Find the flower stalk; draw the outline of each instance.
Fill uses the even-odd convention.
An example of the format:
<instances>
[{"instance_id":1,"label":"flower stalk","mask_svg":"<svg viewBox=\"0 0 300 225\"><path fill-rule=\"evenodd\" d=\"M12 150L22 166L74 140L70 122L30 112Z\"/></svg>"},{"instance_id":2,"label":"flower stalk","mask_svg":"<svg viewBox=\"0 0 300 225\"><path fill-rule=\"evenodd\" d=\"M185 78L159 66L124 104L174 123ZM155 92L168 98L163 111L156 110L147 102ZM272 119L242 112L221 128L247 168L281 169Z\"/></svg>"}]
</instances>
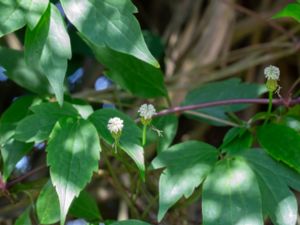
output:
<instances>
[{"instance_id":1,"label":"flower stalk","mask_svg":"<svg viewBox=\"0 0 300 225\"><path fill-rule=\"evenodd\" d=\"M156 115L157 114L156 111L155 107L151 104L143 104L138 111L139 115L141 118L141 122L143 126L142 143L143 147L144 146L146 145L147 133L147 128L149 124L150 126L152 119L152 117Z\"/></svg>"}]
</instances>

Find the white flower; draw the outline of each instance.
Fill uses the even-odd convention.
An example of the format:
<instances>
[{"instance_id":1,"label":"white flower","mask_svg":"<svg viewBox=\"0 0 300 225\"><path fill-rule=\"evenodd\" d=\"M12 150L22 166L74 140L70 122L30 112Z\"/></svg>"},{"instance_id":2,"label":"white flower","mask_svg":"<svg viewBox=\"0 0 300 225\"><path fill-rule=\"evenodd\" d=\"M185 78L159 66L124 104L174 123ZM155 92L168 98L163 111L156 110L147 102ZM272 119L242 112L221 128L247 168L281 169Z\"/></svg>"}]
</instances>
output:
<instances>
[{"instance_id":1,"label":"white flower","mask_svg":"<svg viewBox=\"0 0 300 225\"><path fill-rule=\"evenodd\" d=\"M113 117L115 118L110 118L108 122L107 127L110 132L114 134L117 134L121 132L123 128L124 124L123 126L123 120L118 117Z\"/></svg>"},{"instance_id":2,"label":"white flower","mask_svg":"<svg viewBox=\"0 0 300 225\"><path fill-rule=\"evenodd\" d=\"M152 117L156 114L156 110L152 104L143 104L138 111L138 112L143 119L148 120L152 119Z\"/></svg>"},{"instance_id":3,"label":"white flower","mask_svg":"<svg viewBox=\"0 0 300 225\"><path fill-rule=\"evenodd\" d=\"M271 65L267 67L264 70L264 72L266 79L271 80L279 80L280 72L279 68L275 66Z\"/></svg>"}]
</instances>

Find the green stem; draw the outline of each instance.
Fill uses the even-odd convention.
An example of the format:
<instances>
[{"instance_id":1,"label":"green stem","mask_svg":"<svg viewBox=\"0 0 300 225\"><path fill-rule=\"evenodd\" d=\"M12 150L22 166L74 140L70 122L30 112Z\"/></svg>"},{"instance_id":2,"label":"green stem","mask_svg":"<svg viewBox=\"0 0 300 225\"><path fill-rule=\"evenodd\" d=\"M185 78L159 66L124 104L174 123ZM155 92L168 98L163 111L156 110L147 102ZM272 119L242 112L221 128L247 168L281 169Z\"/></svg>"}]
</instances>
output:
<instances>
[{"instance_id":1,"label":"green stem","mask_svg":"<svg viewBox=\"0 0 300 225\"><path fill-rule=\"evenodd\" d=\"M143 131L142 142L142 146L145 146L146 145L147 131L147 125L143 125Z\"/></svg>"},{"instance_id":2,"label":"green stem","mask_svg":"<svg viewBox=\"0 0 300 225\"><path fill-rule=\"evenodd\" d=\"M268 124L267 123L271 116L272 108L273 94L273 92L271 91L269 91L269 101L268 105L267 118L264 123L264 124Z\"/></svg>"},{"instance_id":3,"label":"green stem","mask_svg":"<svg viewBox=\"0 0 300 225\"><path fill-rule=\"evenodd\" d=\"M113 185L114 185L116 189L118 194L122 197L127 204L131 211L134 217L135 217L139 218L139 214L134 204L134 202L132 202L123 186L120 182L113 168L106 155L105 151L102 151L102 155L106 165L107 165L108 170L111 175L113 181Z\"/></svg>"}]
</instances>

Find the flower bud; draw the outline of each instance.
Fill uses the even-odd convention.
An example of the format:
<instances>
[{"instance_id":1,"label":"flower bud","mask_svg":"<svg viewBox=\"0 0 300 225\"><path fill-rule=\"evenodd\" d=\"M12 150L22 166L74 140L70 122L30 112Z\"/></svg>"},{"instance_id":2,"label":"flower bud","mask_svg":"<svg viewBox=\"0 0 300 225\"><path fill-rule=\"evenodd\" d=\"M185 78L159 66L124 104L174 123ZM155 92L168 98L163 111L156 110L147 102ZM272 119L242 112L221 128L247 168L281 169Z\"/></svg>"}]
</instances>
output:
<instances>
[{"instance_id":1,"label":"flower bud","mask_svg":"<svg viewBox=\"0 0 300 225\"><path fill-rule=\"evenodd\" d=\"M278 87L279 87L277 82L278 82L280 75L280 71L278 67L271 65L264 69L264 73L267 80L266 85L267 88L269 92L273 92L276 91Z\"/></svg>"}]
</instances>

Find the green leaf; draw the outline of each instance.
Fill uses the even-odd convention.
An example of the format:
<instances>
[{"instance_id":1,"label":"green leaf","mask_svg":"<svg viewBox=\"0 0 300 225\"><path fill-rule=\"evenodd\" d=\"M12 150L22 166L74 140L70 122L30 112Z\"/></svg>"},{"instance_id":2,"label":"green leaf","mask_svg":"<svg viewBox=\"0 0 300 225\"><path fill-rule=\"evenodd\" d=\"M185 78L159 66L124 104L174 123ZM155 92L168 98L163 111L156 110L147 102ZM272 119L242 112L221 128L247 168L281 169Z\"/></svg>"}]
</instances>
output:
<instances>
[{"instance_id":1,"label":"green leaf","mask_svg":"<svg viewBox=\"0 0 300 225\"><path fill-rule=\"evenodd\" d=\"M187 198L191 196L195 189L201 184L216 162L217 161L218 153L214 147L205 143L194 141L190 141L175 145L163 151L153 160L152 165L153 169L166 168L161 175L159 183L159 204L158 221L161 221L168 209L172 206L183 196Z\"/></svg>"},{"instance_id":2,"label":"green leaf","mask_svg":"<svg viewBox=\"0 0 300 225\"><path fill-rule=\"evenodd\" d=\"M42 17L38 24L33 30L27 29L26 33L25 42L25 57L28 64L35 62L49 81L51 85L59 103L62 104L64 95L64 80L67 68L67 60L71 58L71 48L69 36L66 30L63 18L55 5L50 4L47 10Z\"/></svg>"},{"instance_id":3,"label":"green leaf","mask_svg":"<svg viewBox=\"0 0 300 225\"><path fill-rule=\"evenodd\" d=\"M50 140L46 150L48 154L47 159L47 163L50 167L50 174L52 182L56 189L59 199L61 216L61 224L64 224L69 208L74 198L79 195L79 194L90 180L94 171L98 170L98 162L100 158L100 152L101 150L98 136L96 128L88 121L82 119L64 118L57 122L50 136Z\"/></svg>"},{"instance_id":4,"label":"green leaf","mask_svg":"<svg viewBox=\"0 0 300 225\"><path fill-rule=\"evenodd\" d=\"M252 98L256 98L267 90L262 85L254 84L241 83L240 79L234 78L228 80L205 84L189 92L184 101L182 105L189 105L198 104L216 101L235 99ZM231 112L235 112L240 111L250 106L246 104L233 104L231 105L218 106L194 110L192 111L203 113L207 115L219 118L226 120L230 120L226 113ZM220 125L222 124L210 121L205 121L215 125ZM192 117L196 119L199 119L199 117Z\"/></svg>"},{"instance_id":5,"label":"green leaf","mask_svg":"<svg viewBox=\"0 0 300 225\"><path fill-rule=\"evenodd\" d=\"M253 151L248 151L242 154L247 160L247 161L251 163L251 166L255 166L257 168L263 168L266 170L270 171L274 171L274 174L281 177L288 185L289 186L294 189L300 191L300 174L298 173L294 170L284 164L280 162L276 161L268 155L261 149L253 149Z\"/></svg>"},{"instance_id":6,"label":"green leaf","mask_svg":"<svg viewBox=\"0 0 300 225\"><path fill-rule=\"evenodd\" d=\"M151 98L163 96L167 96L167 91L164 84L163 75L160 69L152 66L132 56L117 52L106 47L96 46L87 41L87 43L92 49L97 59L108 69L105 73L108 77L114 81L126 90L137 96L145 98ZM81 36L86 42L86 38L81 35Z\"/></svg>"},{"instance_id":7,"label":"green leaf","mask_svg":"<svg viewBox=\"0 0 300 225\"><path fill-rule=\"evenodd\" d=\"M59 221L60 219L60 214L58 197L52 184L51 181L48 181L41 191L37 200L36 205L36 210L38 218L40 224L53 224Z\"/></svg>"},{"instance_id":8,"label":"green leaf","mask_svg":"<svg viewBox=\"0 0 300 225\"><path fill-rule=\"evenodd\" d=\"M174 139L176 135L178 126L178 117L175 115L167 115L165 116L153 118L152 125L157 129L161 131L162 131L162 135L158 137L157 152L159 153L166 149L170 146Z\"/></svg>"},{"instance_id":9,"label":"green leaf","mask_svg":"<svg viewBox=\"0 0 300 225\"><path fill-rule=\"evenodd\" d=\"M273 16L274 19L279 18L290 17L294 19L298 22L300 22L300 15L299 10L300 12L300 6L299 2L295 3L290 3L287 5L280 11Z\"/></svg>"},{"instance_id":10,"label":"green leaf","mask_svg":"<svg viewBox=\"0 0 300 225\"><path fill-rule=\"evenodd\" d=\"M142 221L136 220L127 220L125 221L121 221L112 223L109 225L151 225L147 223Z\"/></svg>"},{"instance_id":11,"label":"green leaf","mask_svg":"<svg viewBox=\"0 0 300 225\"><path fill-rule=\"evenodd\" d=\"M24 9L28 12L25 15L25 19L30 29L34 29L34 28L38 23L42 16L46 10L49 4L49 0L23 0L22 3L22 7L23 11Z\"/></svg>"},{"instance_id":12,"label":"green leaf","mask_svg":"<svg viewBox=\"0 0 300 225\"><path fill-rule=\"evenodd\" d=\"M14 225L32 225L32 223L30 217L30 207L26 209L19 217L15 222Z\"/></svg>"},{"instance_id":13,"label":"green leaf","mask_svg":"<svg viewBox=\"0 0 300 225\"><path fill-rule=\"evenodd\" d=\"M92 106L87 102L83 100L79 99L70 99L70 101L69 101L75 109L76 109L83 119L87 119L94 111Z\"/></svg>"},{"instance_id":14,"label":"green leaf","mask_svg":"<svg viewBox=\"0 0 300 225\"><path fill-rule=\"evenodd\" d=\"M38 198L36 205L36 209L39 221L42 224L53 224L59 221L60 217L59 202L57 194L50 180L44 187L41 192ZM86 191L82 191L78 198L74 199L74 200L70 208L70 214L71 214L79 218L82 218L91 221L100 220L100 214L97 205L95 201Z\"/></svg>"},{"instance_id":15,"label":"green leaf","mask_svg":"<svg viewBox=\"0 0 300 225\"><path fill-rule=\"evenodd\" d=\"M4 35L15 31L23 27L26 23L24 16L24 14L21 9L17 0L2 0L0 3L0 37L4 36Z\"/></svg>"},{"instance_id":16,"label":"green leaf","mask_svg":"<svg viewBox=\"0 0 300 225\"><path fill-rule=\"evenodd\" d=\"M42 95L48 94L53 92L50 87L49 83L46 77L36 68L35 69L35 64L31 63L29 66L25 61L23 52L15 50L0 47L0 66L4 67L7 71L6 70L6 75L13 81L22 87L32 92Z\"/></svg>"},{"instance_id":17,"label":"green leaf","mask_svg":"<svg viewBox=\"0 0 300 225\"><path fill-rule=\"evenodd\" d=\"M28 113L28 109L33 103L35 98L32 96L22 96L24 97L20 97L13 102L10 106L2 115L0 121L0 146L4 144L15 134L15 130L19 121L23 119Z\"/></svg>"},{"instance_id":18,"label":"green leaf","mask_svg":"<svg viewBox=\"0 0 300 225\"><path fill-rule=\"evenodd\" d=\"M100 135L107 143L111 145L114 143L114 139L111 134L107 128L108 121L110 118L117 117L121 118L124 122L124 125L120 139L120 145L121 149L125 151L133 160L136 164L140 172L142 177L144 177L145 168L144 161L144 153L143 148L141 145L141 135L142 137L141 131L139 128L131 118L119 111L114 109L102 109L96 111L90 116L89 120L94 124L98 131Z\"/></svg>"},{"instance_id":19,"label":"green leaf","mask_svg":"<svg viewBox=\"0 0 300 225\"><path fill-rule=\"evenodd\" d=\"M263 209L270 217L272 221L275 225L291 225L296 224L297 218L297 214L298 208L296 199L293 193L288 189L289 180L296 182L299 190L300 179L300 175L295 173L294 171L286 167L280 163L275 161L267 155L260 149L252 149L243 154L243 155L255 172L257 177L261 192L262 196Z\"/></svg>"},{"instance_id":20,"label":"green leaf","mask_svg":"<svg viewBox=\"0 0 300 225\"><path fill-rule=\"evenodd\" d=\"M246 149L250 148L253 142L253 138L252 135L246 128L234 127L235 128L231 128L226 134L224 138L223 143L220 147L224 153L225 152L226 152L230 154L235 154L240 152Z\"/></svg>"},{"instance_id":21,"label":"green leaf","mask_svg":"<svg viewBox=\"0 0 300 225\"><path fill-rule=\"evenodd\" d=\"M14 169L16 165L22 157L26 155L32 148L34 144L27 144L13 140L11 138L11 140L1 147L0 147L3 163L3 180L6 181L9 177L11 173Z\"/></svg>"},{"instance_id":22,"label":"green leaf","mask_svg":"<svg viewBox=\"0 0 300 225\"><path fill-rule=\"evenodd\" d=\"M23 27L27 23L32 30L36 25L49 4L49 0L24 0L20 1L16 0L2 0L0 3L0 38L4 35L15 31Z\"/></svg>"},{"instance_id":23,"label":"green leaf","mask_svg":"<svg viewBox=\"0 0 300 225\"><path fill-rule=\"evenodd\" d=\"M300 145L300 135L294 130L286 126L274 124L269 124L264 126L259 127L257 133L258 140L261 146L273 157L277 160L282 161L292 167L300 173L300 157L299 153Z\"/></svg>"},{"instance_id":24,"label":"green leaf","mask_svg":"<svg viewBox=\"0 0 300 225\"><path fill-rule=\"evenodd\" d=\"M98 207L96 202L95 201L88 192L84 191L82 191L78 197L79 198L76 198L72 204L70 209L70 213L78 218L83 218L88 221L99 221L101 216L100 215Z\"/></svg>"},{"instance_id":25,"label":"green leaf","mask_svg":"<svg viewBox=\"0 0 300 225\"><path fill-rule=\"evenodd\" d=\"M202 210L203 216L203 224L208 225L227 225L240 224L263 225L261 198L259 187L254 173L244 160L238 159L228 159L220 162L208 176L204 183L203 188Z\"/></svg>"},{"instance_id":26,"label":"green leaf","mask_svg":"<svg viewBox=\"0 0 300 225\"><path fill-rule=\"evenodd\" d=\"M133 14L137 12L137 10L130 0L122 1L118 1L104 0L100 1L96 0L81 0L80 4L75 0L61 0L61 2L67 17L76 28L92 43L99 46L106 46L116 51L131 55L156 67L160 67L158 63L149 51L144 40L139 24Z\"/></svg>"},{"instance_id":27,"label":"green leaf","mask_svg":"<svg viewBox=\"0 0 300 225\"><path fill-rule=\"evenodd\" d=\"M31 107L31 110L35 113L32 115L30 115L21 120L16 128L16 132L14 138L21 141L28 142L40 142L46 140L49 136L55 124L60 118L68 116L71 117L79 117L79 114L75 108L69 103L65 102L61 107L56 103L44 103Z\"/></svg>"}]
</instances>

